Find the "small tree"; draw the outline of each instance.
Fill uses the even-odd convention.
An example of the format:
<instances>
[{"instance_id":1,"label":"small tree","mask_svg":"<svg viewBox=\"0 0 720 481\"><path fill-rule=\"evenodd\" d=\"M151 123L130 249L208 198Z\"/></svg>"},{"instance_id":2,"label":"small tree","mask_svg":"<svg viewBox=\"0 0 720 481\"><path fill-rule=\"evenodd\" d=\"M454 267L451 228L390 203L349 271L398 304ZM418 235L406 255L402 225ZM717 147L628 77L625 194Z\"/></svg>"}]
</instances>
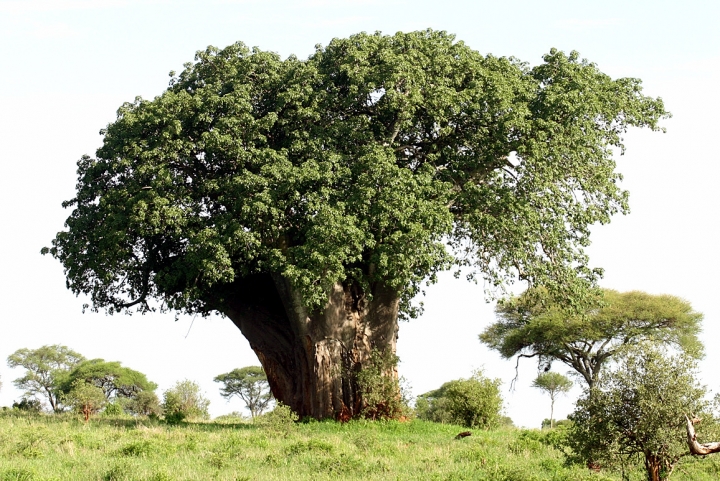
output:
<instances>
[{"instance_id":1,"label":"small tree","mask_svg":"<svg viewBox=\"0 0 720 481\"><path fill-rule=\"evenodd\" d=\"M154 391L141 391L127 402L125 406L126 411L133 415L152 416L159 416L162 412L162 408L158 397Z\"/></svg>"},{"instance_id":2,"label":"small tree","mask_svg":"<svg viewBox=\"0 0 720 481\"><path fill-rule=\"evenodd\" d=\"M252 419L254 419L266 409L272 399L272 395L270 391L266 375L262 367L258 366L250 366L230 371L229 373L221 374L214 378L214 382L219 382L223 384L219 392L224 398L229 399L236 396L243 400L250 412Z\"/></svg>"},{"instance_id":3,"label":"small tree","mask_svg":"<svg viewBox=\"0 0 720 481\"><path fill-rule=\"evenodd\" d=\"M107 400L101 388L82 380L76 380L73 384L71 389L67 393L63 395L63 401L84 415L85 423L89 420L90 415L97 413L107 404Z\"/></svg>"},{"instance_id":4,"label":"small tree","mask_svg":"<svg viewBox=\"0 0 720 481\"><path fill-rule=\"evenodd\" d=\"M187 419L205 419L209 418L208 408L210 403L200 392L200 386L195 382L188 380L178 381L174 387L164 392L164 400L162 406L165 418L168 422L180 422Z\"/></svg>"},{"instance_id":5,"label":"small tree","mask_svg":"<svg viewBox=\"0 0 720 481\"><path fill-rule=\"evenodd\" d=\"M533 387L543 390L549 394L551 401L550 428L554 427L553 419L554 411L554 403L557 395L568 392L572 386L572 381L561 374L553 372L546 372L539 375L533 382Z\"/></svg>"},{"instance_id":6,"label":"small tree","mask_svg":"<svg viewBox=\"0 0 720 481\"><path fill-rule=\"evenodd\" d=\"M477 370L470 379L463 379L447 382L438 389L424 394L418 397L417 406L417 413L420 418L437 422L446 422L459 424L471 428L490 428L498 425L501 420L502 399L499 389L501 383L499 379L490 379L485 377L482 371Z\"/></svg>"},{"instance_id":7,"label":"small tree","mask_svg":"<svg viewBox=\"0 0 720 481\"><path fill-rule=\"evenodd\" d=\"M10 368L21 367L26 369L25 375L12 382L17 388L25 390L25 397L41 396L46 398L53 412L59 412L63 410L60 400L61 393L58 388L60 383L66 378L68 372L85 359L82 355L65 346L57 345L46 345L34 350L25 348L16 351L8 357L7 363Z\"/></svg>"},{"instance_id":8,"label":"small tree","mask_svg":"<svg viewBox=\"0 0 720 481\"><path fill-rule=\"evenodd\" d=\"M602 373L595 387L586 391L585 395L578 400L575 412L569 417L573 422L570 428L569 445L583 461L608 465L622 464L635 459L643 459L648 481L657 481L668 478L676 465L682 457L690 454L686 442L686 424L685 413L700 413L709 408L704 400L705 390L695 382L696 362L685 354L670 356L645 343L622 356L616 370Z\"/></svg>"}]
</instances>

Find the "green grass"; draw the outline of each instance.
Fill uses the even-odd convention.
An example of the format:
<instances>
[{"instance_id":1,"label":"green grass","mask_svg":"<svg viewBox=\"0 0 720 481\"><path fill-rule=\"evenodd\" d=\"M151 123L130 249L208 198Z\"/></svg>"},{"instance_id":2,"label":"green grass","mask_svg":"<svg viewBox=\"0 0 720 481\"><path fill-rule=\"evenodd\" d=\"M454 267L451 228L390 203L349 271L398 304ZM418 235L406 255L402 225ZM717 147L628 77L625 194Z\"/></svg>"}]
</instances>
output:
<instances>
[{"instance_id":1,"label":"green grass","mask_svg":"<svg viewBox=\"0 0 720 481\"><path fill-rule=\"evenodd\" d=\"M553 446L553 435L547 432L506 428L493 431L474 431L472 436L459 440L453 438L464 428L415 420L410 422L353 422L345 424L330 422L314 422L283 428L245 424L201 423L172 426L146 420L96 417L87 424L73 416L31 415L8 411L0 413L0 481L61 480L335 480L472 480L505 481L622 480L619 472L594 473L581 466L566 466L563 452ZM712 480L720 478L720 457L702 459L690 459L678 468L671 479L686 480ZM643 480L642 470L630 473L629 479Z\"/></svg>"}]
</instances>

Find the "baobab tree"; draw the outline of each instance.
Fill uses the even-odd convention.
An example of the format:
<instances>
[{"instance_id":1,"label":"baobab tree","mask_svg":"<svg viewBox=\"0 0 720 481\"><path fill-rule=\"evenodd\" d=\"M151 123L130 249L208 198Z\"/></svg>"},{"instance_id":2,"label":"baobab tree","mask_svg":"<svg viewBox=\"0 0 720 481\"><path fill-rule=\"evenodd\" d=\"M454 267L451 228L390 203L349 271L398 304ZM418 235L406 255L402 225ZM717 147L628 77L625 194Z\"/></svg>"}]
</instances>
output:
<instances>
[{"instance_id":1,"label":"baobab tree","mask_svg":"<svg viewBox=\"0 0 720 481\"><path fill-rule=\"evenodd\" d=\"M639 79L612 79L577 54L551 50L535 68L512 58L485 57L445 32L429 30L391 35L361 33L320 46L306 61L236 44L223 49L207 47L154 100L137 99L120 107L116 120L103 129L103 143L94 156L79 159L76 197L63 204L73 211L49 248L44 249L63 263L69 289L88 296L92 309L114 312L165 310L204 315L216 312L228 317L249 341L267 375L274 396L303 416L326 417L361 414L365 405L356 379L374 351L393 353L396 345L399 317L412 318L420 312L412 300L438 272L459 265L497 286L516 278L545 285L580 302L600 272L590 267L584 251L591 224L608 222L613 214L627 211L627 193L620 187L612 152L623 149L623 133L631 126L660 130L658 121L667 115L661 100L643 96Z\"/></svg>"}]
</instances>

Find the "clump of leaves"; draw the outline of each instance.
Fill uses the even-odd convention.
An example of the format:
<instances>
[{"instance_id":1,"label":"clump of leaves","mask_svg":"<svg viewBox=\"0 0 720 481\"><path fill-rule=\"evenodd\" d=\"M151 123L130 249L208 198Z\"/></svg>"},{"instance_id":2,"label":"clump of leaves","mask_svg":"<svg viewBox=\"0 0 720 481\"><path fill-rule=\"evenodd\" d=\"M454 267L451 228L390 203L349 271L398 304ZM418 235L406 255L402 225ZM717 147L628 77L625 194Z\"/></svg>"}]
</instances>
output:
<instances>
[{"instance_id":1,"label":"clump of leaves","mask_svg":"<svg viewBox=\"0 0 720 481\"><path fill-rule=\"evenodd\" d=\"M362 396L364 406L360 414L369 419L397 419L409 413L408 396L401 387L402 379L398 378L396 368L399 361L398 356L389 351L372 350L369 359L363 366L356 376L357 384Z\"/></svg>"},{"instance_id":2,"label":"clump of leaves","mask_svg":"<svg viewBox=\"0 0 720 481\"><path fill-rule=\"evenodd\" d=\"M501 413L503 401L499 389L501 380L487 378L481 370L476 370L469 379L461 379L448 382L444 384L438 389L418 396L416 407L416 413L419 418L435 422L459 424L471 428L490 428L498 426L502 418Z\"/></svg>"},{"instance_id":3,"label":"clump of leaves","mask_svg":"<svg viewBox=\"0 0 720 481\"><path fill-rule=\"evenodd\" d=\"M256 418L256 422L263 426L264 426L273 431L288 433L296 427L296 423L300 417L288 406L280 402L278 402L273 410Z\"/></svg>"},{"instance_id":4,"label":"clump of leaves","mask_svg":"<svg viewBox=\"0 0 720 481\"><path fill-rule=\"evenodd\" d=\"M176 424L188 419L209 419L209 414L208 409L210 401L203 396L200 391L200 386L195 382L188 380L184 380L176 383L174 387L164 392L163 410L166 421L171 424Z\"/></svg>"},{"instance_id":5,"label":"clump of leaves","mask_svg":"<svg viewBox=\"0 0 720 481\"><path fill-rule=\"evenodd\" d=\"M41 412L42 408L42 403L37 399L24 397L19 401L13 402L12 408L22 411L37 413Z\"/></svg>"}]
</instances>

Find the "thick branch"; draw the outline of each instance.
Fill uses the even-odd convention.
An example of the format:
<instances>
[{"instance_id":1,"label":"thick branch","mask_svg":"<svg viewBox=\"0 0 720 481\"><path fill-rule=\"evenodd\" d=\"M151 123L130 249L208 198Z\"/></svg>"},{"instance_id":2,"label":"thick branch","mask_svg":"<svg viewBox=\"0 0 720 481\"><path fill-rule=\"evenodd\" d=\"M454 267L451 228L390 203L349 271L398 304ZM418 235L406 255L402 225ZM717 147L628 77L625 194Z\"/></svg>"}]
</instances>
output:
<instances>
[{"instance_id":1,"label":"thick branch","mask_svg":"<svg viewBox=\"0 0 720 481\"><path fill-rule=\"evenodd\" d=\"M697 442L695 430L693 425L701 420L697 418L690 419L686 414L685 416L686 420L687 440L688 446L691 454L696 455L706 455L720 452L720 442L703 443L703 444Z\"/></svg>"}]
</instances>

